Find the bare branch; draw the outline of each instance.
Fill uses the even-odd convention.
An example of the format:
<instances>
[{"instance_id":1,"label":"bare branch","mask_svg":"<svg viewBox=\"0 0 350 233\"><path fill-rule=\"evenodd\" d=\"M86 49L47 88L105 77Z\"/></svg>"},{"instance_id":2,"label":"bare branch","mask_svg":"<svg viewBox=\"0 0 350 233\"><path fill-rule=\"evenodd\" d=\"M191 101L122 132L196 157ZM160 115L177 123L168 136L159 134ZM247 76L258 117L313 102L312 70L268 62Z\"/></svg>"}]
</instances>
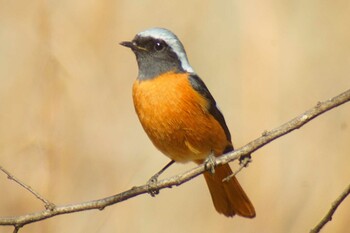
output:
<instances>
[{"instance_id":1,"label":"bare branch","mask_svg":"<svg viewBox=\"0 0 350 233\"><path fill-rule=\"evenodd\" d=\"M332 203L331 207L327 213L321 220L310 232L311 233L318 233L324 227L327 222L331 221L333 216L335 212L339 206L345 199L349 194L350 192L350 186L349 184L346 188L338 198Z\"/></svg>"},{"instance_id":2,"label":"bare branch","mask_svg":"<svg viewBox=\"0 0 350 233\"><path fill-rule=\"evenodd\" d=\"M297 129L298 129L313 119L326 112L340 105L350 101L350 89L341 94L330 99L322 102L318 102L315 107L312 108L284 124L270 131L265 131L262 133L262 137L260 137L251 142L239 149L239 151L242 151L243 155L248 154L253 152L276 139ZM235 159L231 155L238 151L221 156L218 160L222 163L226 163L231 161Z\"/></svg>"},{"instance_id":3,"label":"bare branch","mask_svg":"<svg viewBox=\"0 0 350 233\"><path fill-rule=\"evenodd\" d=\"M45 204L45 208L48 209L53 209L55 205L46 199L37 192L34 190L29 186L24 183L17 178L8 171L1 166L0 165L0 170L4 173L6 174L8 179L12 180L34 195L34 196Z\"/></svg>"},{"instance_id":4,"label":"bare branch","mask_svg":"<svg viewBox=\"0 0 350 233\"><path fill-rule=\"evenodd\" d=\"M347 91L335 97L323 102L319 102L316 106L312 108L295 118L279 127L270 131L265 131L262 136L253 141L241 148L230 153L224 155L216 159L216 164L225 164L239 158L244 155L250 154L263 146L284 135L292 131L301 127L316 117L350 100L350 90ZM39 221L59 215L83 211L95 209L103 210L106 207L139 195L147 193L152 190L149 185L142 185L110 197L76 204L57 206L52 209L48 209L41 211L13 217L4 217L0 218L0 225L11 225L18 228L30 223ZM179 185L188 181L199 175L205 171L205 165L200 165L192 169L167 179L161 180L152 186L156 186L156 190L160 190L165 188L169 188L175 185Z\"/></svg>"}]
</instances>

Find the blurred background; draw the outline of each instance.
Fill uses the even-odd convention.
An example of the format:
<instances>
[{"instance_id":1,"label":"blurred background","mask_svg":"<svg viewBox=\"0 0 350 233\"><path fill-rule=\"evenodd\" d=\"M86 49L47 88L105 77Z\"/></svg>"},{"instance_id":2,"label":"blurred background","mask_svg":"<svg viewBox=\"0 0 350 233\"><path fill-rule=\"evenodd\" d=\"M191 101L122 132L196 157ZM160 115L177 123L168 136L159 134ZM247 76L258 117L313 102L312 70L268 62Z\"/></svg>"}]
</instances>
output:
<instances>
[{"instance_id":1,"label":"blurred background","mask_svg":"<svg viewBox=\"0 0 350 233\"><path fill-rule=\"evenodd\" d=\"M51 201L58 205L81 202L106 197L145 183L151 176L167 163L168 159L155 149L143 131L134 111L131 95L131 86L137 75L137 64L132 52L118 44L121 40L131 40L137 32L156 26L169 28L177 34L184 44L192 66L208 86L224 114L237 148L260 136L263 131L275 128L323 100L330 98L350 88L350 2L345 0L335 1L257 1L162 1L158 0L100 1L17 1L0 1L0 164ZM26 226L19 232L82 233L130 232L273 232L307 232L324 216L330 205L350 182L350 104L348 103L325 114L298 130L273 142L253 154L252 164L237 176L256 208L257 217L251 220L238 217L226 218L216 213L203 178L199 177L179 187L164 190L155 198L143 195L107 208L102 211L91 211L60 216ZM44 209L43 204L0 172L0 216L19 215ZM347 232L350 214L350 200L345 200L323 232ZM161 178L165 178L195 166L194 164L172 166ZM12 227L0 227L0 232L12 232Z\"/></svg>"}]
</instances>

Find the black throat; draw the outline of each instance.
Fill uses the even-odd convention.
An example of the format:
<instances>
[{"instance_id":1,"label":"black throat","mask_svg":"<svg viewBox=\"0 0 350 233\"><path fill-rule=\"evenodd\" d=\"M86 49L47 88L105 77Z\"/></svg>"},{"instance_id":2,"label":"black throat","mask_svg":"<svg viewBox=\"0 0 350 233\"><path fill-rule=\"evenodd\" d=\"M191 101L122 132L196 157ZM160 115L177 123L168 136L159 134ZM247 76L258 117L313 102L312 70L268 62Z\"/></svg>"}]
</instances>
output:
<instances>
[{"instance_id":1,"label":"black throat","mask_svg":"<svg viewBox=\"0 0 350 233\"><path fill-rule=\"evenodd\" d=\"M170 72L181 73L185 72L181 65L181 63L178 58L176 54L168 49L168 51L163 52L160 54L156 54L151 52L141 51L134 51L136 56L137 61L139 70L138 79L143 80L151 79L165 73Z\"/></svg>"}]
</instances>

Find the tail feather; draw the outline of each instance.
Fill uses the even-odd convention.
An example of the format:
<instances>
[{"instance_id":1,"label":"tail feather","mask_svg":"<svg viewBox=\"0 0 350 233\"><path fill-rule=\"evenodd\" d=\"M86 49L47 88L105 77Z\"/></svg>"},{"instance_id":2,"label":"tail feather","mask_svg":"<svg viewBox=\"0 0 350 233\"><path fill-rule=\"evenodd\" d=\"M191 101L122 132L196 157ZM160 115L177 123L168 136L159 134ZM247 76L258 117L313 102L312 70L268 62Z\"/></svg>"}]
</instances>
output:
<instances>
[{"instance_id":1,"label":"tail feather","mask_svg":"<svg viewBox=\"0 0 350 233\"><path fill-rule=\"evenodd\" d=\"M226 216L231 217L236 214L243 217L251 218L255 217L255 209L236 178L232 177L229 181L223 183L223 179L232 174L232 171L228 164L224 164L216 167L214 175L208 172L203 173L211 194L214 206L218 212L223 214Z\"/></svg>"}]
</instances>

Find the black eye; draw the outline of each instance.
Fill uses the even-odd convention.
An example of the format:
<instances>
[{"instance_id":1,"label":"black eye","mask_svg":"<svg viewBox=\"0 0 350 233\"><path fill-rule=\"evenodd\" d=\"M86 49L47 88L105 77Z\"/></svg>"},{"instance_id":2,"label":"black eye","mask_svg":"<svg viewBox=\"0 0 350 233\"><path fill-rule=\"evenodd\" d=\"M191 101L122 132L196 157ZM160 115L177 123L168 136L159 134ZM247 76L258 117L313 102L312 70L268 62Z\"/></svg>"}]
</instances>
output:
<instances>
[{"instance_id":1,"label":"black eye","mask_svg":"<svg viewBox=\"0 0 350 233\"><path fill-rule=\"evenodd\" d=\"M156 41L154 45L154 49L157 51L159 51L163 50L164 46L165 47L163 43L159 41Z\"/></svg>"}]
</instances>

